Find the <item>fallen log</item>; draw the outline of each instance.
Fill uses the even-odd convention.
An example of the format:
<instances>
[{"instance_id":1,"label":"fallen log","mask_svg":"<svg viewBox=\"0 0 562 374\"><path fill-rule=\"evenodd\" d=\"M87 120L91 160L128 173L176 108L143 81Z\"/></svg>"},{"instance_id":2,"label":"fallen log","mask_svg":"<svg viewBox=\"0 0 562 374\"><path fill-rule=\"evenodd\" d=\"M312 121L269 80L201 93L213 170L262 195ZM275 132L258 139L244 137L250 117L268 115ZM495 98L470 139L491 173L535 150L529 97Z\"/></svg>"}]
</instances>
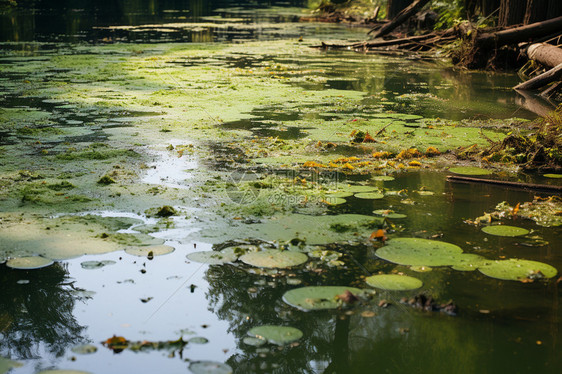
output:
<instances>
[{"instance_id":1,"label":"fallen log","mask_svg":"<svg viewBox=\"0 0 562 374\"><path fill-rule=\"evenodd\" d=\"M555 46L551 44L543 43L536 43L531 45L527 49L526 54L529 59L538 62L543 65L551 68L556 66L562 63L562 49Z\"/></svg>"},{"instance_id":2,"label":"fallen log","mask_svg":"<svg viewBox=\"0 0 562 374\"><path fill-rule=\"evenodd\" d=\"M470 183L478 183L489 184L508 187L520 189L537 191L554 192L562 193L562 186L555 185L535 184L528 183L507 181L487 179L469 177L457 176L447 176L447 180L451 182Z\"/></svg>"},{"instance_id":3,"label":"fallen log","mask_svg":"<svg viewBox=\"0 0 562 374\"><path fill-rule=\"evenodd\" d=\"M376 38L386 35L395 29L402 24L421 9L425 5L431 0L416 0L411 4L405 8L396 15L397 16L377 30L373 29L367 33L369 34L375 32L373 37Z\"/></svg>"},{"instance_id":4,"label":"fallen log","mask_svg":"<svg viewBox=\"0 0 562 374\"><path fill-rule=\"evenodd\" d=\"M562 75L562 63L553 68L533 78L521 83L514 87L515 90L531 90L540 88L559 79Z\"/></svg>"},{"instance_id":5,"label":"fallen log","mask_svg":"<svg viewBox=\"0 0 562 374\"><path fill-rule=\"evenodd\" d=\"M509 44L513 44L521 42L525 42L535 38L562 31L562 16L552 19L514 28L504 30L492 33L485 33L477 36L475 41L477 46L481 47L494 46L492 45L500 46Z\"/></svg>"}]
</instances>

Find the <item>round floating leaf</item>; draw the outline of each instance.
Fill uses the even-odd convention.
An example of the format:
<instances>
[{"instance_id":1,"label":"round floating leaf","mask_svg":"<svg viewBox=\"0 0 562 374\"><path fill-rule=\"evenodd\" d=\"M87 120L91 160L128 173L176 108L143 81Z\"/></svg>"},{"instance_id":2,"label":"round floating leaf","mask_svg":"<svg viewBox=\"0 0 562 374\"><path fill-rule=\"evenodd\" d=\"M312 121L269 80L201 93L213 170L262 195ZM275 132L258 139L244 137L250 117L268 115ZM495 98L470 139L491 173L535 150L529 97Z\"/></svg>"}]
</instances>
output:
<instances>
[{"instance_id":1,"label":"round floating leaf","mask_svg":"<svg viewBox=\"0 0 562 374\"><path fill-rule=\"evenodd\" d=\"M191 253L186 256L189 260L201 263L212 264L210 265L219 264L223 264L229 262L233 262L237 260L238 256L233 254L217 252L218 251L201 251L199 252L195 252Z\"/></svg>"},{"instance_id":2,"label":"round floating leaf","mask_svg":"<svg viewBox=\"0 0 562 374\"><path fill-rule=\"evenodd\" d=\"M243 340L244 343L248 345L258 347L263 345L267 343L267 342L265 339L253 337L245 337Z\"/></svg>"},{"instance_id":3,"label":"round floating leaf","mask_svg":"<svg viewBox=\"0 0 562 374\"><path fill-rule=\"evenodd\" d=\"M292 251L268 250L264 251L248 253L239 258L241 261L249 265L257 267L274 268L287 268L299 265L304 263L308 260L308 256L304 253Z\"/></svg>"},{"instance_id":4,"label":"round floating leaf","mask_svg":"<svg viewBox=\"0 0 562 374\"><path fill-rule=\"evenodd\" d=\"M431 196L435 194L433 191L424 190L420 190L416 192L421 196Z\"/></svg>"},{"instance_id":5,"label":"round floating leaf","mask_svg":"<svg viewBox=\"0 0 562 374\"><path fill-rule=\"evenodd\" d=\"M377 181L391 181L395 180L395 178L391 176L381 175L379 176L374 176L370 179Z\"/></svg>"},{"instance_id":6,"label":"round floating leaf","mask_svg":"<svg viewBox=\"0 0 562 374\"><path fill-rule=\"evenodd\" d=\"M562 174L559 174L551 173L549 174L544 174L543 176L547 178L551 178L556 179L562 178Z\"/></svg>"},{"instance_id":7,"label":"round floating leaf","mask_svg":"<svg viewBox=\"0 0 562 374\"><path fill-rule=\"evenodd\" d=\"M491 263L492 261L476 254L462 253L456 257L457 263L453 264L452 269L459 271L473 271L480 267Z\"/></svg>"},{"instance_id":8,"label":"round floating leaf","mask_svg":"<svg viewBox=\"0 0 562 374\"><path fill-rule=\"evenodd\" d=\"M354 195L356 198L365 199L382 199L384 196L385 195L379 192L366 192L364 193L357 193Z\"/></svg>"},{"instance_id":9,"label":"round floating leaf","mask_svg":"<svg viewBox=\"0 0 562 374\"><path fill-rule=\"evenodd\" d=\"M193 337L188 340L188 343L197 344L205 344L209 342L209 341L207 338L203 337Z\"/></svg>"},{"instance_id":10,"label":"round floating leaf","mask_svg":"<svg viewBox=\"0 0 562 374\"><path fill-rule=\"evenodd\" d=\"M340 205L346 203L346 201L345 199L340 197L326 196L324 200L324 201L330 205Z\"/></svg>"},{"instance_id":11,"label":"round floating leaf","mask_svg":"<svg viewBox=\"0 0 562 374\"><path fill-rule=\"evenodd\" d=\"M85 344L83 345L79 345L72 348L72 352L79 354L91 354L97 352L97 350L98 350L96 346L89 344Z\"/></svg>"},{"instance_id":12,"label":"round floating leaf","mask_svg":"<svg viewBox=\"0 0 562 374\"><path fill-rule=\"evenodd\" d=\"M112 265L116 263L115 261L109 260L104 260L102 261L85 261L81 263L81 267L85 269L98 269L108 265Z\"/></svg>"},{"instance_id":13,"label":"round floating leaf","mask_svg":"<svg viewBox=\"0 0 562 374\"><path fill-rule=\"evenodd\" d=\"M462 249L454 244L427 239L415 238L397 238L388 241L388 244L380 248L376 251L376 255L381 258L394 263L405 265L415 265L438 266L452 265L456 263L458 254L462 253Z\"/></svg>"},{"instance_id":14,"label":"round floating leaf","mask_svg":"<svg viewBox=\"0 0 562 374\"><path fill-rule=\"evenodd\" d=\"M226 364L218 362L210 361L194 361L189 366L189 370L194 374L230 374L233 372L231 367Z\"/></svg>"},{"instance_id":15,"label":"round floating leaf","mask_svg":"<svg viewBox=\"0 0 562 374\"><path fill-rule=\"evenodd\" d=\"M267 325L255 327L249 330L248 334L254 337L264 339L273 344L282 345L290 343L299 340L303 335L302 331L296 328L292 327L283 326Z\"/></svg>"},{"instance_id":16,"label":"round floating leaf","mask_svg":"<svg viewBox=\"0 0 562 374\"><path fill-rule=\"evenodd\" d=\"M354 193L349 191L334 191L330 192L330 191L326 193L326 198L343 198L351 196L353 196Z\"/></svg>"},{"instance_id":17,"label":"round floating leaf","mask_svg":"<svg viewBox=\"0 0 562 374\"><path fill-rule=\"evenodd\" d=\"M472 167L468 166L470 167L455 167L449 168L449 171L455 173L455 174L466 175L487 175L492 174L492 170L485 169L478 167Z\"/></svg>"},{"instance_id":18,"label":"round floating leaf","mask_svg":"<svg viewBox=\"0 0 562 374\"><path fill-rule=\"evenodd\" d=\"M45 258L40 256L31 256L29 257L22 257L10 259L6 262L6 266L15 269L22 269L26 270L37 269L49 266L55 263L50 259Z\"/></svg>"},{"instance_id":19,"label":"round floating leaf","mask_svg":"<svg viewBox=\"0 0 562 374\"><path fill-rule=\"evenodd\" d=\"M484 274L490 277L505 280L540 279L541 278L552 278L558 273L557 269L547 264L535 261L516 259L509 259L507 260L502 260L494 261L486 265L479 267L478 270Z\"/></svg>"},{"instance_id":20,"label":"round floating leaf","mask_svg":"<svg viewBox=\"0 0 562 374\"><path fill-rule=\"evenodd\" d=\"M528 234L530 232L526 229L522 228L513 226L503 225L495 225L493 226L486 226L482 228L482 231L488 234L498 236L514 237Z\"/></svg>"},{"instance_id":21,"label":"round floating leaf","mask_svg":"<svg viewBox=\"0 0 562 374\"><path fill-rule=\"evenodd\" d=\"M235 245L237 246L232 246L223 249L219 252L227 255L237 256L235 257L237 258L249 252L256 251L260 248L254 245Z\"/></svg>"},{"instance_id":22,"label":"round floating leaf","mask_svg":"<svg viewBox=\"0 0 562 374\"><path fill-rule=\"evenodd\" d=\"M339 297L348 291L355 295L361 293L361 290L353 287L337 286L311 286L307 287L297 288L286 292L283 296L283 300L288 304L298 309L306 311L326 309L334 309L339 307L343 304Z\"/></svg>"},{"instance_id":23,"label":"round floating leaf","mask_svg":"<svg viewBox=\"0 0 562 374\"><path fill-rule=\"evenodd\" d=\"M125 249L125 252L131 255L142 257L148 257L151 252L152 256L156 256L165 255L173 252L175 249L174 247L166 245L154 245L152 246L147 246L129 247Z\"/></svg>"},{"instance_id":24,"label":"round floating leaf","mask_svg":"<svg viewBox=\"0 0 562 374\"><path fill-rule=\"evenodd\" d=\"M354 193L371 192L377 190L377 188L375 187L359 185L349 185L351 186L346 186L342 188L343 191L348 192Z\"/></svg>"},{"instance_id":25,"label":"round floating leaf","mask_svg":"<svg viewBox=\"0 0 562 374\"><path fill-rule=\"evenodd\" d=\"M374 275L366 278L367 284L373 287L382 289L387 290L411 290L419 288L423 285L422 281L416 278L404 275L392 274L381 274L377 275Z\"/></svg>"},{"instance_id":26,"label":"round floating leaf","mask_svg":"<svg viewBox=\"0 0 562 374\"><path fill-rule=\"evenodd\" d=\"M374 210L373 212L374 214L389 218L390 219L399 219L408 217L405 214L397 213L392 210L385 209L381 209L379 210Z\"/></svg>"}]
</instances>

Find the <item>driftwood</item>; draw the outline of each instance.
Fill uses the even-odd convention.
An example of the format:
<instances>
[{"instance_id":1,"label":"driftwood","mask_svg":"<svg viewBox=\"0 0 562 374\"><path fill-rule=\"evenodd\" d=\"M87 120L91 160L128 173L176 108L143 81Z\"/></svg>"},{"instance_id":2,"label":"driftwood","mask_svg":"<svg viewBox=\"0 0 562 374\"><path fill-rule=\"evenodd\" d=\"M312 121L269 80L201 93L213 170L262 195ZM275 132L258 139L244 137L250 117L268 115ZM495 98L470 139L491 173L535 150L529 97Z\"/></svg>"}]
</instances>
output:
<instances>
[{"instance_id":1,"label":"driftwood","mask_svg":"<svg viewBox=\"0 0 562 374\"><path fill-rule=\"evenodd\" d=\"M527 49L526 54L529 59L536 61L545 66L551 68L556 66L562 63L562 49L555 46L551 44L543 43L536 43L531 45Z\"/></svg>"},{"instance_id":2,"label":"driftwood","mask_svg":"<svg viewBox=\"0 0 562 374\"><path fill-rule=\"evenodd\" d=\"M531 39L562 31L562 16L551 19L519 27L512 28L492 33L485 33L476 37L476 45L481 47L500 46L510 44L515 44L521 42L525 42Z\"/></svg>"},{"instance_id":3,"label":"driftwood","mask_svg":"<svg viewBox=\"0 0 562 374\"><path fill-rule=\"evenodd\" d=\"M514 87L515 90L531 90L540 88L559 79L562 75L562 63L553 68L533 78L521 83Z\"/></svg>"},{"instance_id":4,"label":"driftwood","mask_svg":"<svg viewBox=\"0 0 562 374\"><path fill-rule=\"evenodd\" d=\"M388 34L402 24L417 12L422 7L427 4L431 0L416 0L411 4L405 8L401 11L389 22L385 24L380 28L375 31L373 28L368 34L375 32L373 36L375 38L381 37Z\"/></svg>"},{"instance_id":5,"label":"driftwood","mask_svg":"<svg viewBox=\"0 0 562 374\"><path fill-rule=\"evenodd\" d=\"M437 43L443 42L447 42L456 38L453 30L449 30L439 33L435 32L427 34L388 40L375 40L351 43L338 44L338 43L324 43L318 48L331 49L343 49L366 50L380 48L387 48L394 47L404 49L417 46L424 46L431 48L437 45Z\"/></svg>"},{"instance_id":6,"label":"driftwood","mask_svg":"<svg viewBox=\"0 0 562 374\"><path fill-rule=\"evenodd\" d=\"M469 177L457 176L448 176L447 180L451 182L470 183L479 183L496 185L520 189L538 191L558 192L558 193L562 192L562 186L553 185L537 184L507 181L487 179Z\"/></svg>"}]
</instances>

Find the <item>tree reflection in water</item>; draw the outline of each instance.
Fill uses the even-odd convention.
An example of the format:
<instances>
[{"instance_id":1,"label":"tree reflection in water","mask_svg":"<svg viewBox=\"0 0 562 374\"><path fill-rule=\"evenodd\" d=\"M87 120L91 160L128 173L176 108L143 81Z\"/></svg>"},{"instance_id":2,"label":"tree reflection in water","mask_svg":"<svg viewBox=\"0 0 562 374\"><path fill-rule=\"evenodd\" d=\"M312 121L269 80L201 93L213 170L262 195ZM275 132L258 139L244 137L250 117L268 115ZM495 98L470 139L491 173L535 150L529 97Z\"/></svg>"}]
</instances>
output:
<instances>
[{"instance_id":1,"label":"tree reflection in water","mask_svg":"<svg viewBox=\"0 0 562 374\"><path fill-rule=\"evenodd\" d=\"M298 373L337 372L348 367L348 342L350 317L340 311L318 311L311 313L300 311L284 303L281 298L286 291L295 287L287 284L287 273L280 271L277 277L270 277L249 273L240 267L227 265L223 266L210 266L205 276L210 286L207 296L211 309L221 319L229 321L230 325L229 331L238 338L240 350L244 353L234 355L226 362L238 373L270 373L281 374ZM297 344L281 347L269 346L265 349L248 346L242 341L252 327L266 324L292 326L302 330L306 339L301 339ZM306 272L298 274L304 285L351 284L350 279L358 279L361 269L350 267L349 272L341 272L333 271L320 274L313 272Z\"/></svg>"},{"instance_id":2,"label":"tree reflection in water","mask_svg":"<svg viewBox=\"0 0 562 374\"><path fill-rule=\"evenodd\" d=\"M14 359L27 359L38 358L48 354L58 357L63 355L68 348L83 341L82 334L85 327L79 325L73 315L73 311L76 301L83 299L72 287L68 280L66 267L56 262L55 264L45 268L27 271L10 269L4 265L0 265L0 284L2 284L2 292L0 296L0 355ZM21 283L22 279L30 283Z\"/></svg>"}]
</instances>

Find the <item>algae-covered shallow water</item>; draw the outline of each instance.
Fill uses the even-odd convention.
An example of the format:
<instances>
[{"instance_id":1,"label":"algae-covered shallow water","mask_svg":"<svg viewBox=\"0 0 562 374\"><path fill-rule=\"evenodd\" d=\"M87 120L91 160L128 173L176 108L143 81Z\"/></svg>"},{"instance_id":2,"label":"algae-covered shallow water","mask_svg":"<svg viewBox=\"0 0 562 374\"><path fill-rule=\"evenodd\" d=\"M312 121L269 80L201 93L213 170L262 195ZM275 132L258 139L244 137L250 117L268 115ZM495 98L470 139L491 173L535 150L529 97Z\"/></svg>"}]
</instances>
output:
<instances>
[{"instance_id":1,"label":"algae-covered shallow water","mask_svg":"<svg viewBox=\"0 0 562 374\"><path fill-rule=\"evenodd\" d=\"M562 363L559 344L562 253L559 245L562 203L547 192L532 192L489 185L447 182L447 174L480 171L474 165L487 170L486 178L560 185L559 180L520 172L508 164L471 162L470 153L504 137L508 131L523 131L534 114L521 107L511 87L518 81L516 75L456 71L445 62L388 55L362 55L349 52L324 52L311 48L325 38L360 39L364 30L340 26L296 23L300 9L251 12L241 7L181 20L190 24L130 30L144 21L117 19L110 30L84 27L84 33L105 43L88 43L86 37L42 36L31 42L10 39L0 47L0 278L0 373L38 373L45 370L72 370L90 373L161 372L269 373L396 372L558 372ZM211 36L191 44L176 36L194 32L193 22L200 22L196 31ZM147 15L151 24L169 21ZM502 234L495 226L515 226ZM370 278L381 273L395 276Z\"/></svg>"}]
</instances>

